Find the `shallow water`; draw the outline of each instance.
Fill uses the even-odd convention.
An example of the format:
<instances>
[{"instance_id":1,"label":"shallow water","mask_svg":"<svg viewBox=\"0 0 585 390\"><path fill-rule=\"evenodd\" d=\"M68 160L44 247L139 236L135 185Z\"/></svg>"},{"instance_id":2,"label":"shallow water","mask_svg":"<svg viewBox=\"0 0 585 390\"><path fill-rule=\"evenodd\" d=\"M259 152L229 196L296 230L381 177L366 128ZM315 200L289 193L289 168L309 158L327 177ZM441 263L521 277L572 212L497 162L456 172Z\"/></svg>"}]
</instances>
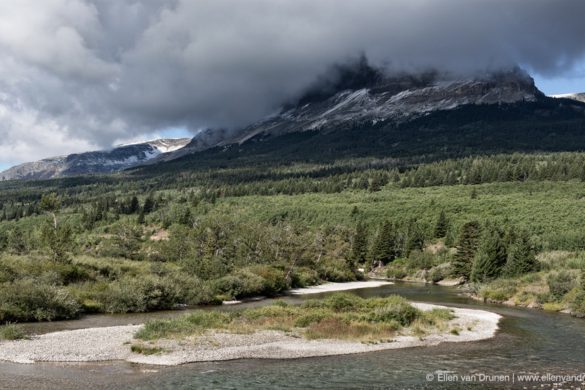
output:
<instances>
[{"instance_id":1,"label":"shallow water","mask_svg":"<svg viewBox=\"0 0 585 390\"><path fill-rule=\"evenodd\" d=\"M343 389L366 388L414 389L469 388L551 388L548 383L518 383L518 378L511 376L526 373L577 375L585 371L585 321L560 314L482 304L461 296L455 288L409 284L397 284L378 288L353 291L360 296L384 296L397 293L412 300L491 310L504 315L500 330L495 338L479 342L443 344L435 347L394 350L356 355L290 360L246 360L212 363L199 363L167 368L136 365L118 362L98 364L45 364L23 365L0 363L0 388L34 388L41 389L58 388L191 389L195 388L234 389L250 388L261 389L319 389L328 388ZM105 326L141 322L148 318L178 315L177 311L143 315L107 316L90 316L81 320L30 326L41 332L92 326ZM463 383L461 377L466 374L478 374L476 384ZM452 372L451 381L437 381L441 372ZM556 388L585 388L581 383L573 382ZM291 302L320 296L285 298ZM245 304L249 306L266 304L266 301ZM495 378L494 375L506 375L510 378ZM492 376L488 382L481 374ZM427 375L433 375L433 381L427 381Z\"/></svg>"}]
</instances>

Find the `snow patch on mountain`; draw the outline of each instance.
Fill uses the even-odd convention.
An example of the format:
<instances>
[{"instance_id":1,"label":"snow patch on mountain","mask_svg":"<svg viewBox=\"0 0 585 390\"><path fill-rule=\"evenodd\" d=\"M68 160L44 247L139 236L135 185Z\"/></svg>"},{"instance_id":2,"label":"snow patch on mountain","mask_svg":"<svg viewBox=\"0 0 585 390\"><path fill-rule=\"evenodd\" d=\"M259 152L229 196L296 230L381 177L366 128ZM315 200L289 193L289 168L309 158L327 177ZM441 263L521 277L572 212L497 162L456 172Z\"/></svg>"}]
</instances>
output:
<instances>
[{"instance_id":1,"label":"snow patch on mountain","mask_svg":"<svg viewBox=\"0 0 585 390\"><path fill-rule=\"evenodd\" d=\"M45 159L39 161L22 164L8 169L0 173L0 180L23 179L47 179L56 177L115 172L148 162L168 153L176 152L191 142L189 138L179 139L162 139L145 142L118 146L110 150L89 152Z\"/></svg>"}]
</instances>

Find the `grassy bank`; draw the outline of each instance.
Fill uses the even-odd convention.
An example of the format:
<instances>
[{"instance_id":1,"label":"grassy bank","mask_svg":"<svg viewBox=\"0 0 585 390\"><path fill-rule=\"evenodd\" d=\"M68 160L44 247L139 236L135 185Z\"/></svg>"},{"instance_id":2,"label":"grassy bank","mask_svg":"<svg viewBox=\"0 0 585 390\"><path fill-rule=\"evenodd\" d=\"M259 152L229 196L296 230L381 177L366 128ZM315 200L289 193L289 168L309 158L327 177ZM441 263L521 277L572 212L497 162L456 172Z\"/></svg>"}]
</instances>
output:
<instances>
[{"instance_id":1,"label":"grassy bank","mask_svg":"<svg viewBox=\"0 0 585 390\"><path fill-rule=\"evenodd\" d=\"M527 274L519 278L504 278L492 281L488 283L473 286L477 297L486 301L547 310L548 311L563 311L578 317L585 317L585 253L581 252L576 253L556 251L539 254L538 258L542 267L541 271Z\"/></svg>"},{"instance_id":2,"label":"grassy bank","mask_svg":"<svg viewBox=\"0 0 585 390\"><path fill-rule=\"evenodd\" d=\"M568 313L578 317L585 317L585 251L545 251L538 254L535 258L538 265L536 271L514 276L503 275L480 282L476 281L467 281L467 288L472 296L482 301ZM453 274L452 262L457 252L457 248L449 248L440 242L429 246L422 252L416 253L409 258L397 259L384 267L374 270L372 275L397 280L436 283L449 279L465 282L462 278Z\"/></svg>"},{"instance_id":3,"label":"grassy bank","mask_svg":"<svg viewBox=\"0 0 585 390\"><path fill-rule=\"evenodd\" d=\"M217 331L237 333L251 333L264 330L276 330L291 333L309 339L339 339L366 342L381 342L390 340L398 334L411 334L421 336L433 330L448 331L446 323L454 317L448 309L436 309L429 311L421 311L412 306L403 298L398 296L365 299L349 294L338 293L322 300L309 300L301 305L290 305L281 301L261 308L240 310L232 312L202 311L178 318L152 321L145 324L144 328L136 334L136 339L146 342L161 339L183 339L201 335L209 331Z\"/></svg>"}]
</instances>

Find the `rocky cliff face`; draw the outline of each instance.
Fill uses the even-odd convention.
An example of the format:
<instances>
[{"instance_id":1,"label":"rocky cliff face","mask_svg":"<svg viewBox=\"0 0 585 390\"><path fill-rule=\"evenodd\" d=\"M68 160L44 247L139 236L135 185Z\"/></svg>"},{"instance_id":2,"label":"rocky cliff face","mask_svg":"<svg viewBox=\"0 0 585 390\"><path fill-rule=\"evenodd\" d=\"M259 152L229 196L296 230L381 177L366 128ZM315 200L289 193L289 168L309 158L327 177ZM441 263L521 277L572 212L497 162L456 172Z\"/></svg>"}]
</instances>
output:
<instances>
[{"instance_id":1,"label":"rocky cliff face","mask_svg":"<svg viewBox=\"0 0 585 390\"><path fill-rule=\"evenodd\" d=\"M455 79L434 74L418 76L380 77L374 82L362 88L341 90L321 100L311 99L301 99L302 103L287 109L272 117L249 126L228 142L232 143L245 141L260 134L279 135L291 132L314 130L331 131L390 121L397 122L407 121L436 111L449 110L465 105L484 105L536 101L542 94L535 86L533 80L526 74L518 70L509 72L492 74L470 79Z\"/></svg>"},{"instance_id":2,"label":"rocky cliff face","mask_svg":"<svg viewBox=\"0 0 585 390\"><path fill-rule=\"evenodd\" d=\"M293 104L288 104L278 113L241 129L229 132L220 130L207 130L196 135L189 145L181 151L164 156L165 161L214 147L243 143L254 137L277 136L293 132L316 131L326 132L354 128L361 128L382 123L402 123L438 111L454 109L466 105L490 105L523 102L533 102L544 96L536 87L531 77L519 69L467 78L458 78L433 72L414 75L407 74L388 76L362 62L356 67L339 69L337 78L331 82L315 86Z\"/></svg>"},{"instance_id":3,"label":"rocky cliff face","mask_svg":"<svg viewBox=\"0 0 585 390\"><path fill-rule=\"evenodd\" d=\"M0 180L25 179L48 179L58 177L100 173L109 173L119 171L134 166L142 164L163 154L174 152L188 144L192 140L186 138L182 139L161 139L139 144L125 145L106 151L95 151L51 158L19 165L0 173Z\"/></svg>"}]
</instances>

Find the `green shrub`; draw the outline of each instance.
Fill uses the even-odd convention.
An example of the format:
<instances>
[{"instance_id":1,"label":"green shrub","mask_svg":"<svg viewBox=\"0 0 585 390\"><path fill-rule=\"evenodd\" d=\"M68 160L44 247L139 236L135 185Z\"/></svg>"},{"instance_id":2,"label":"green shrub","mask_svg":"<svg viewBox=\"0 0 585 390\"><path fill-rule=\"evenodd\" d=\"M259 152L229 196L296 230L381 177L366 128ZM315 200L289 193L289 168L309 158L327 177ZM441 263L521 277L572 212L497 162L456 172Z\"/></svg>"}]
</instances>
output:
<instances>
[{"instance_id":1,"label":"green shrub","mask_svg":"<svg viewBox=\"0 0 585 390\"><path fill-rule=\"evenodd\" d=\"M262 294L269 296L273 296L278 294L290 288L290 285L286 278L285 272L272 266L262 265L257 265L248 268L249 272L263 278L263 287Z\"/></svg>"},{"instance_id":2,"label":"green shrub","mask_svg":"<svg viewBox=\"0 0 585 390\"><path fill-rule=\"evenodd\" d=\"M331 260L320 263L318 269L319 277L323 280L334 282L343 282L352 281L356 280L356 276L353 270L350 269L345 261L337 260Z\"/></svg>"},{"instance_id":3,"label":"green shrub","mask_svg":"<svg viewBox=\"0 0 585 390\"><path fill-rule=\"evenodd\" d=\"M249 296L261 295L264 290L265 279L246 270L241 270L235 274L222 277L211 282L212 290L216 294L228 297L231 299L241 298Z\"/></svg>"},{"instance_id":4,"label":"green shrub","mask_svg":"<svg viewBox=\"0 0 585 390\"><path fill-rule=\"evenodd\" d=\"M410 325L414 320L421 316L421 312L403 299L397 299L393 302L390 302L382 307L375 309L373 313L368 316L368 319L373 322L390 322L395 321L404 326Z\"/></svg>"},{"instance_id":5,"label":"green shrub","mask_svg":"<svg viewBox=\"0 0 585 390\"><path fill-rule=\"evenodd\" d=\"M402 279L409 275L408 274L404 267L396 267L392 265L386 270L386 275L388 278L395 279Z\"/></svg>"},{"instance_id":6,"label":"green shrub","mask_svg":"<svg viewBox=\"0 0 585 390\"><path fill-rule=\"evenodd\" d=\"M431 269L431 270L428 274L427 279L433 283L436 283L446 278L451 272L449 268L443 267L435 267Z\"/></svg>"},{"instance_id":7,"label":"green shrub","mask_svg":"<svg viewBox=\"0 0 585 390\"><path fill-rule=\"evenodd\" d=\"M291 287L297 288L298 287L305 287L317 285L320 281L318 272L313 269L306 267L295 267L291 273Z\"/></svg>"},{"instance_id":8,"label":"green shrub","mask_svg":"<svg viewBox=\"0 0 585 390\"><path fill-rule=\"evenodd\" d=\"M575 297L571 304L570 303L571 314L577 317L585 317L585 291L580 291Z\"/></svg>"},{"instance_id":9,"label":"green shrub","mask_svg":"<svg viewBox=\"0 0 585 390\"><path fill-rule=\"evenodd\" d=\"M324 305L332 310L340 312L345 311L349 311L353 309L358 307L363 304L363 299L355 295L347 293L336 293L324 299Z\"/></svg>"},{"instance_id":10,"label":"green shrub","mask_svg":"<svg viewBox=\"0 0 585 390\"><path fill-rule=\"evenodd\" d=\"M9 283L4 283L0 288L0 322L17 321L46 321L76 318L80 312L80 305L71 295L67 290L63 288L45 284L37 280L31 279L22 279Z\"/></svg>"},{"instance_id":11,"label":"green shrub","mask_svg":"<svg viewBox=\"0 0 585 390\"><path fill-rule=\"evenodd\" d=\"M191 290L180 279L172 277L160 277L152 275L139 278L125 277L108 285L106 290L98 294L97 300L102 302L104 311L111 313L141 312L168 309L172 308L179 304L192 303L197 302L189 302L194 299Z\"/></svg>"},{"instance_id":12,"label":"green shrub","mask_svg":"<svg viewBox=\"0 0 585 390\"><path fill-rule=\"evenodd\" d=\"M485 286L480 289L479 294L484 300L497 302L501 302L506 301L513 297L517 290L517 281L510 279L501 279L493 282Z\"/></svg>"},{"instance_id":13,"label":"green shrub","mask_svg":"<svg viewBox=\"0 0 585 390\"><path fill-rule=\"evenodd\" d=\"M7 324L0 327L0 340L15 340L26 339L27 336L23 329L17 325L13 324Z\"/></svg>"},{"instance_id":14,"label":"green shrub","mask_svg":"<svg viewBox=\"0 0 585 390\"><path fill-rule=\"evenodd\" d=\"M576 284L574 279L572 275L568 272L563 270L557 273L552 273L548 275L547 279L547 283L550 292L554 299L561 300L565 294L567 294Z\"/></svg>"},{"instance_id":15,"label":"green shrub","mask_svg":"<svg viewBox=\"0 0 585 390\"><path fill-rule=\"evenodd\" d=\"M425 251L415 250L410 253L409 258L409 268L414 269L429 269L433 267L434 261L434 256L432 253Z\"/></svg>"},{"instance_id":16,"label":"green shrub","mask_svg":"<svg viewBox=\"0 0 585 390\"><path fill-rule=\"evenodd\" d=\"M315 323L319 322L325 318L331 316L331 312L323 310L324 311L315 311L301 316L295 320L294 326L303 328Z\"/></svg>"}]
</instances>

